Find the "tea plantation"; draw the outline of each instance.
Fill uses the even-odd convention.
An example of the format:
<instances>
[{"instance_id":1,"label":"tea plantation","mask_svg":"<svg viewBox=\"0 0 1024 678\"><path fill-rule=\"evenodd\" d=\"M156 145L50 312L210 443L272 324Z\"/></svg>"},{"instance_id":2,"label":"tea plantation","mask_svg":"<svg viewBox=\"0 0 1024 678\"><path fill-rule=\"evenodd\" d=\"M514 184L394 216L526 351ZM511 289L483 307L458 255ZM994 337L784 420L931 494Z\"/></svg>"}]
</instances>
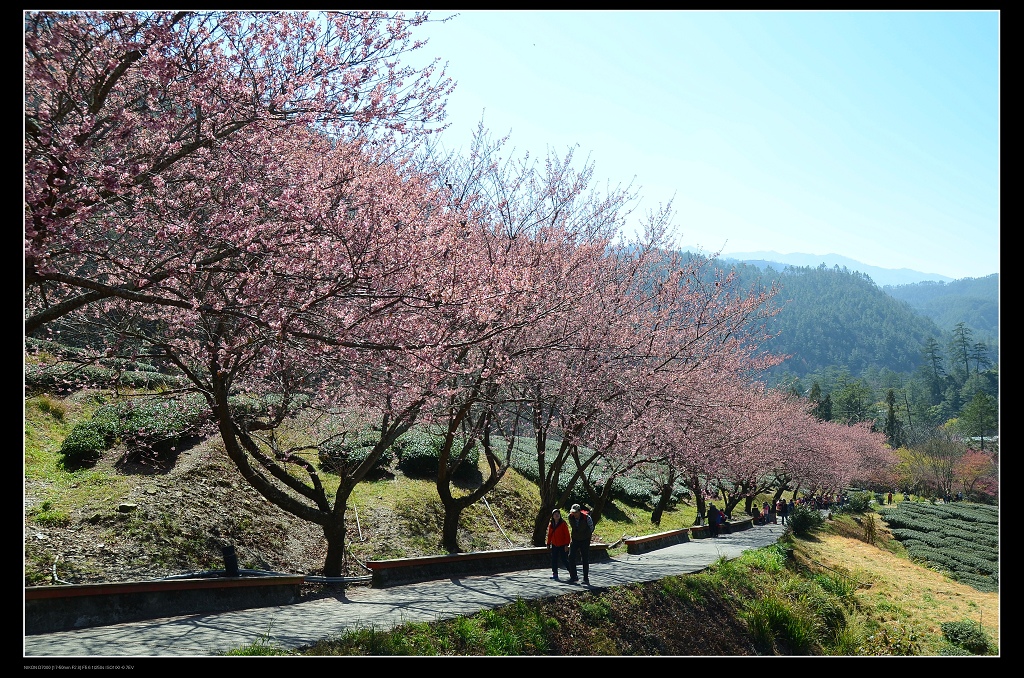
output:
<instances>
[{"instance_id":1,"label":"tea plantation","mask_svg":"<svg viewBox=\"0 0 1024 678\"><path fill-rule=\"evenodd\" d=\"M878 508L879 512L889 526L894 537L903 544L912 558L949 574L951 578L981 591L994 592L999 591L999 526L998 507L978 504L936 504L906 501L895 505Z\"/></svg>"}]
</instances>

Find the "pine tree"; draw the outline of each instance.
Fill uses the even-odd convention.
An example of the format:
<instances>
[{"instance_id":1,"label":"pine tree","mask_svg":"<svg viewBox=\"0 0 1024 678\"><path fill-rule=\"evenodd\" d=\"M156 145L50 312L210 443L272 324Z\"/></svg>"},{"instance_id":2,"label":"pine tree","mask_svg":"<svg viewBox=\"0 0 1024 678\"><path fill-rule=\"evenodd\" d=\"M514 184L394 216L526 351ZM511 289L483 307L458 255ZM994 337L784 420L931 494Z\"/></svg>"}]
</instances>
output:
<instances>
[{"instance_id":1,"label":"pine tree","mask_svg":"<svg viewBox=\"0 0 1024 678\"><path fill-rule=\"evenodd\" d=\"M893 389L889 389L886 396L887 410L887 414L884 429L887 441L892 449L896 449L904 445L905 439L902 422L898 418L896 414L896 397Z\"/></svg>"}]
</instances>

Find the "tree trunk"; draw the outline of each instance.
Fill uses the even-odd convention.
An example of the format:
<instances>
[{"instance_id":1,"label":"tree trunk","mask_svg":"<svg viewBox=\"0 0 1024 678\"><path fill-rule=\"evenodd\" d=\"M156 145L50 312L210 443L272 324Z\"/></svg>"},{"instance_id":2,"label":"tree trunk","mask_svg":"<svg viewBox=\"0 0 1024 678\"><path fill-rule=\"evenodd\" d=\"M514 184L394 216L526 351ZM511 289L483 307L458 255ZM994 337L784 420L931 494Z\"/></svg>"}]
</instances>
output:
<instances>
[{"instance_id":1,"label":"tree trunk","mask_svg":"<svg viewBox=\"0 0 1024 678\"><path fill-rule=\"evenodd\" d=\"M327 552L324 563L324 577L344 577L345 531L344 520L340 528L335 524L323 526L323 531L327 544Z\"/></svg>"},{"instance_id":2,"label":"tree trunk","mask_svg":"<svg viewBox=\"0 0 1024 678\"><path fill-rule=\"evenodd\" d=\"M450 506L446 505L443 518L442 537L442 547L449 553L461 553L462 551L458 544L458 529L462 508L457 506Z\"/></svg>"},{"instance_id":3,"label":"tree trunk","mask_svg":"<svg viewBox=\"0 0 1024 678\"><path fill-rule=\"evenodd\" d=\"M542 503L539 513L535 518L533 532L531 542L534 547L542 547L546 545L547 531L553 509Z\"/></svg>"},{"instance_id":4,"label":"tree trunk","mask_svg":"<svg viewBox=\"0 0 1024 678\"><path fill-rule=\"evenodd\" d=\"M477 420L474 430L481 433L478 441L464 442L463 447L456 456L452 454L455 437L461 419L458 418L449 423L449 430L438 456L438 473L436 485L444 510L442 533L442 547L450 553L459 553L463 551L458 544L458 530L461 514L465 508L478 501L498 484L508 467L511 454L511 446L505 450L504 459L499 459L491 445L490 429L491 419L486 413ZM488 475L478 487L468 494L457 498L452 496L451 487L453 476L467 456L468 450L477 442L482 446L488 467Z\"/></svg>"},{"instance_id":5,"label":"tree trunk","mask_svg":"<svg viewBox=\"0 0 1024 678\"><path fill-rule=\"evenodd\" d=\"M663 513L670 503L673 486L673 483L665 483L662 487L658 502L653 511L651 517L651 523L659 527Z\"/></svg>"},{"instance_id":6,"label":"tree trunk","mask_svg":"<svg viewBox=\"0 0 1024 678\"><path fill-rule=\"evenodd\" d=\"M590 515L595 525L600 521L605 508L611 500L611 496L612 484L616 476L610 476L597 494L596 497L592 496L592 503Z\"/></svg>"}]
</instances>

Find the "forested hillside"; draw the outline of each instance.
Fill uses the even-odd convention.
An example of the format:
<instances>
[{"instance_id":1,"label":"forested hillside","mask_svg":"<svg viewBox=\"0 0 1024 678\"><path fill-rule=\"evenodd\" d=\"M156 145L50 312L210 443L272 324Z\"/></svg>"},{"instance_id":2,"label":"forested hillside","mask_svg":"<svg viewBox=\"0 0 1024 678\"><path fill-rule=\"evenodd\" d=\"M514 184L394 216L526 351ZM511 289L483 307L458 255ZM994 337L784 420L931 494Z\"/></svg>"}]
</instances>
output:
<instances>
[{"instance_id":1,"label":"forested hillside","mask_svg":"<svg viewBox=\"0 0 1024 678\"><path fill-rule=\"evenodd\" d=\"M837 268L787 267L783 272L738 263L735 267L742 289L755 285L769 286L776 281L782 288L776 299L783 308L768 327L777 335L766 344L767 351L792 355L776 372L801 376L820 371L829 366L844 366L854 375L859 375L870 368L891 370L900 373L912 373L922 364L922 350L928 339L941 337L945 332L930 319L914 311L909 304L896 299L879 288L864 274Z\"/></svg>"},{"instance_id":2,"label":"forested hillside","mask_svg":"<svg viewBox=\"0 0 1024 678\"><path fill-rule=\"evenodd\" d=\"M993 349L997 343L999 324L999 284L998 273L982 278L967 278L947 283L929 281L906 285L884 286L883 290L894 298L906 302L918 313L932 320L945 332L952 331L958 322L963 322L974 330L975 338L985 341Z\"/></svg>"}]
</instances>

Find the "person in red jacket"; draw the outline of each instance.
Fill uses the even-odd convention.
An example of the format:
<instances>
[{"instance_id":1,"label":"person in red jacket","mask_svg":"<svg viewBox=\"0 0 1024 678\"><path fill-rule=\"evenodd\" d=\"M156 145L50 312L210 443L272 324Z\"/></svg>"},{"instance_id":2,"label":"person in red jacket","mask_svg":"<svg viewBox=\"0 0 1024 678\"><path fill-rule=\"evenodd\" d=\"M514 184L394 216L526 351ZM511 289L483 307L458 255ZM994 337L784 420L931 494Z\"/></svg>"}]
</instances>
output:
<instances>
[{"instance_id":1,"label":"person in red jacket","mask_svg":"<svg viewBox=\"0 0 1024 678\"><path fill-rule=\"evenodd\" d=\"M568 553L570 541L570 534L567 523L563 520L558 509L553 509L549 523L546 542L551 554L552 579L558 579L558 564L560 559L563 564L567 572L571 571L568 560Z\"/></svg>"}]
</instances>

